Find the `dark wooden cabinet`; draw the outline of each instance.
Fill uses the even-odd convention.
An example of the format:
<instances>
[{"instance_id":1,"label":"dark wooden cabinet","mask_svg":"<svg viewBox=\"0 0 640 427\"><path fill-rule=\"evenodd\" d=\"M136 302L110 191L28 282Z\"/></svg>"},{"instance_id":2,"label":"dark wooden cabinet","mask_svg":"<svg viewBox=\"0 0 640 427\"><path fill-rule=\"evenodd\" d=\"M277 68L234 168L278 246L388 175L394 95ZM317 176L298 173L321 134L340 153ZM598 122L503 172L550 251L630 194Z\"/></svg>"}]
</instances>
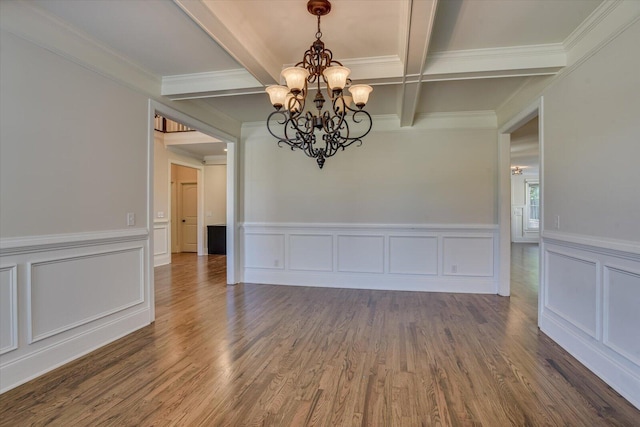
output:
<instances>
[{"instance_id":1,"label":"dark wooden cabinet","mask_svg":"<svg viewBox=\"0 0 640 427\"><path fill-rule=\"evenodd\" d=\"M208 254L221 254L226 255L226 225L207 225L208 239Z\"/></svg>"}]
</instances>

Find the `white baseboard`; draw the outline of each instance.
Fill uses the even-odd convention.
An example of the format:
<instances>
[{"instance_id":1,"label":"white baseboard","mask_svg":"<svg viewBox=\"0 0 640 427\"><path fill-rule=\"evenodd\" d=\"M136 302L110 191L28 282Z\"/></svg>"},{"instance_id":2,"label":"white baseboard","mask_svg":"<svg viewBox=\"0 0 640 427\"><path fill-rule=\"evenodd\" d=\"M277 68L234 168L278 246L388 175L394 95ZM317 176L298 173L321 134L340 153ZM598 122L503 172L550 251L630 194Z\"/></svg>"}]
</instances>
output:
<instances>
[{"instance_id":1,"label":"white baseboard","mask_svg":"<svg viewBox=\"0 0 640 427\"><path fill-rule=\"evenodd\" d=\"M111 322L89 330L62 341L60 341L7 363L0 366L0 394L5 392L40 376L89 353L126 335L150 324L150 311L147 307L123 317L118 318Z\"/></svg>"},{"instance_id":2,"label":"white baseboard","mask_svg":"<svg viewBox=\"0 0 640 427\"><path fill-rule=\"evenodd\" d=\"M599 349L598 343L585 338L574 332L571 328L567 328L563 323L546 312L539 319L539 326L542 331L585 366L619 393L639 410L640 408L640 378L637 373L621 364L609 355Z\"/></svg>"},{"instance_id":3,"label":"white baseboard","mask_svg":"<svg viewBox=\"0 0 640 427\"><path fill-rule=\"evenodd\" d=\"M171 263L171 255L172 254L168 253L167 254L155 255L154 258L154 267L156 267L169 264Z\"/></svg>"},{"instance_id":4,"label":"white baseboard","mask_svg":"<svg viewBox=\"0 0 640 427\"><path fill-rule=\"evenodd\" d=\"M387 275L318 273L274 271L251 269L246 269L245 273L244 282L251 283L281 285L353 289L386 290L430 292L496 294L495 281L491 278L462 278L424 277L408 275Z\"/></svg>"}]
</instances>

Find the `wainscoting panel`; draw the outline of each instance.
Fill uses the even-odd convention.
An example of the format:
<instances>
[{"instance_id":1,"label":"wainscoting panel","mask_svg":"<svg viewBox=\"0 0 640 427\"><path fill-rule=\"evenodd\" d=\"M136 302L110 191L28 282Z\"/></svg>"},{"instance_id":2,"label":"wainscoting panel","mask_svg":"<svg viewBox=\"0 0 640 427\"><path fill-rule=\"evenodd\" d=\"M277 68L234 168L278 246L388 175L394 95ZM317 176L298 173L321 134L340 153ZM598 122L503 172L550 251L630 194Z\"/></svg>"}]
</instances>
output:
<instances>
[{"instance_id":1,"label":"wainscoting panel","mask_svg":"<svg viewBox=\"0 0 640 427\"><path fill-rule=\"evenodd\" d=\"M493 225L432 225L360 224L244 223L241 228L242 239L244 247L243 272L243 281L253 283L366 289L384 289L418 291L489 293L497 293L497 279L494 275L495 246L497 227ZM457 273L443 274L442 261L445 257L445 247L449 262L448 267L456 262Z\"/></svg>"},{"instance_id":2,"label":"wainscoting panel","mask_svg":"<svg viewBox=\"0 0 640 427\"><path fill-rule=\"evenodd\" d=\"M545 254L545 264L548 268L546 280L548 285L545 297L545 307L563 318L592 337L596 338L596 323L598 311L597 298L599 283L597 272L598 268L597 262L590 259L568 255L563 252L548 250Z\"/></svg>"},{"instance_id":3,"label":"wainscoting panel","mask_svg":"<svg viewBox=\"0 0 640 427\"><path fill-rule=\"evenodd\" d=\"M539 321L540 329L554 340L634 405L640 408L640 324L640 244L636 242L615 241L557 232L544 232L542 239L542 279L540 291L541 303Z\"/></svg>"},{"instance_id":4,"label":"wainscoting panel","mask_svg":"<svg viewBox=\"0 0 640 427\"><path fill-rule=\"evenodd\" d=\"M154 266L166 265L171 262L170 244L169 237L169 223L165 221L154 223L153 237L154 259Z\"/></svg>"},{"instance_id":5,"label":"wainscoting panel","mask_svg":"<svg viewBox=\"0 0 640 427\"><path fill-rule=\"evenodd\" d=\"M28 309L30 313L29 320L29 343L35 342L144 302L144 293L142 247L133 249L49 260L31 264L29 281L27 285Z\"/></svg>"},{"instance_id":6,"label":"wainscoting panel","mask_svg":"<svg viewBox=\"0 0 640 427\"><path fill-rule=\"evenodd\" d=\"M407 274L438 275L438 240L437 236L389 236L389 272L397 274Z\"/></svg>"},{"instance_id":7,"label":"wainscoting panel","mask_svg":"<svg viewBox=\"0 0 640 427\"><path fill-rule=\"evenodd\" d=\"M293 270L308 271L320 271L329 272L333 271L333 235L291 234L289 237L289 269Z\"/></svg>"},{"instance_id":8,"label":"wainscoting panel","mask_svg":"<svg viewBox=\"0 0 640 427\"><path fill-rule=\"evenodd\" d=\"M149 324L152 320L150 238L148 229L130 228L131 229L5 239L0 240L0 312L2 354L0 354L0 394Z\"/></svg>"},{"instance_id":9,"label":"wainscoting panel","mask_svg":"<svg viewBox=\"0 0 640 427\"><path fill-rule=\"evenodd\" d=\"M365 273L384 273L384 236L378 235L338 235L338 272Z\"/></svg>"},{"instance_id":10,"label":"wainscoting panel","mask_svg":"<svg viewBox=\"0 0 640 427\"><path fill-rule=\"evenodd\" d=\"M245 235L245 265L249 268L276 269L284 269L284 264L285 237L284 233L277 234L261 233L249 233Z\"/></svg>"},{"instance_id":11,"label":"wainscoting panel","mask_svg":"<svg viewBox=\"0 0 640 427\"><path fill-rule=\"evenodd\" d=\"M492 277L494 274L493 264L494 256L494 240L493 236L487 237L465 236L445 236L443 239L443 275L452 275L486 277Z\"/></svg>"},{"instance_id":12,"label":"wainscoting panel","mask_svg":"<svg viewBox=\"0 0 640 427\"><path fill-rule=\"evenodd\" d=\"M17 324L18 320L17 315L18 311L17 302L17 265L14 264L0 268L0 355L16 349L18 347L17 334Z\"/></svg>"},{"instance_id":13,"label":"wainscoting panel","mask_svg":"<svg viewBox=\"0 0 640 427\"><path fill-rule=\"evenodd\" d=\"M640 367L640 273L631 271L623 268L611 266L605 266L604 273L604 306L603 341L605 345L628 359Z\"/></svg>"}]
</instances>

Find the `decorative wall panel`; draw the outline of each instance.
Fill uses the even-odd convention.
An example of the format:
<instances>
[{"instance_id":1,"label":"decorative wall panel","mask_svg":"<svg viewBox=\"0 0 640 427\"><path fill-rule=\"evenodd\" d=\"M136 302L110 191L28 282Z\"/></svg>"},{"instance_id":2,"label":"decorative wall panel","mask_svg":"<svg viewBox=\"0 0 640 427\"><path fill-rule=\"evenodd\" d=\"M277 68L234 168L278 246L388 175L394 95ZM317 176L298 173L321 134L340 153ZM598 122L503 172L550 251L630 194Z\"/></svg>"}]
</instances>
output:
<instances>
[{"instance_id":1,"label":"decorative wall panel","mask_svg":"<svg viewBox=\"0 0 640 427\"><path fill-rule=\"evenodd\" d=\"M603 341L605 345L627 358L640 367L640 273L609 266L605 266L604 285L604 304Z\"/></svg>"},{"instance_id":2,"label":"decorative wall panel","mask_svg":"<svg viewBox=\"0 0 640 427\"><path fill-rule=\"evenodd\" d=\"M596 338L596 323L597 313L596 296L598 283L596 262L574 256L570 256L563 253L547 251L546 256L546 264L548 269L547 278L547 289L545 301L545 306L591 336Z\"/></svg>"},{"instance_id":3,"label":"decorative wall panel","mask_svg":"<svg viewBox=\"0 0 640 427\"><path fill-rule=\"evenodd\" d=\"M458 236L443 237L443 275L450 275L490 277L494 274L493 268L494 252L494 237Z\"/></svg>"},{"instance_id":4,"label":"decorative wall panel","mask_svg":"<svg viewBox=\"0 0 640 427\"><path fill-rule=\"evenodd\" d=\"M343 272L370 273L383 273L384 269L384 237L376 235L338 235L338 271Z\"/></svg>"},{"instance_id":5,"label":"decorative wall panel","mask_svg":"<svg viewBox=\"0 0 640 427\"><path fill-rule=\"evenodd\" d=\"M542 256L539 320L540 329L637 407L640 407L640 342L638 333L640 325L640 245L633 242L605 239L550 231L542 234Z\"/></svg>"},{"instance_id":6,"label":"decorative wall panel","mask_svg":"<svg viewBox=\"0 0 640 427\"><path fill-rule=\"evenodd\" d=\"M291 270L312 271L323 271L328 272L333 271L333 239L331 235L317 235L293 234L289 236L289 267Z\"/></svg>"},{"instance_id":7,"label":"decorative wall panel","mask_svg":"<svg viewBox=\"0 0 640 427\"><path fill-rule=\"evenodd\" d=\"M389 236L389 272L399 274L411 274L434 275L438 275L438 241L437 237L425 236Z\"/></svg>"},{"instance_id":8,"label":"decorative wall panel","mask_svg":"<svg viewBox=\"0 0 640 427\"><path fill-rule=\"evenodd\" d=\"M0 245L0 345L0 394L140 328L149 324L153 319L150 294L152 273L149 232L143 228L128 229L1 239Z\"/></svg>"},{"instance_id":9,"label":"decorative wall panel","mask_svg":"<svg viewBox=\"0 0 640 427\"><path fill-rule=\"evenodd\" d=\"M494 245L497 227L493 225L440 225L269 223L246 223L242 225L244 251L243 268L243 282L304 286L448 292L497 293L497 279L494 275L495 250ZM456 272L444 274L442 266L446 248L447 267L455 266Z\"/></svg>"},{"instance_id":10,"label":"decorative wall panel","mask_svg":"<svg viewBox=\"0 0 640 427\"><path fill-rule=\"evenodd\" d=\"M171 257L169 239L169 223L165 221L166 222L158 222L154 223L153 236L154 260L154 266L159 266L169 264L171 261Z\"/></svg>"},{"instance_id":11,"label":"decorative wall panel","mask_svg":"<svg viewBox=\"0 0 640 427\"><path fill-rule=\"evenodd\" d=\"M17 265L13 265L0 268L0 355L17 348L18 344L17 339L17 315L18 311L17 302Z\"/></svg>"},{"instance_id":12,"label":"decorative wall panel","mask_svg":"<svg viewBox=\"0 0 640 427\"><path fill-rule=\"evenodd\" d=\"M284 234L253 234L249 233L245 235L245 266L251 268L274 269L284 269L284 252L285 238Z\"/></svg>"},{"instance_id":13,"label":"decorative wall panel","mask_svg":"<svg viewBox=\"0 0 640 427\"><path fill-rule=\"evenodd\" d=\"M28 285L28 292L30 316L30 342L34 342L51 336L143 302L143 266L142 251L139 247L134 249L55 259L31 264L30 279Z\"/></svg>"}]
</instances>

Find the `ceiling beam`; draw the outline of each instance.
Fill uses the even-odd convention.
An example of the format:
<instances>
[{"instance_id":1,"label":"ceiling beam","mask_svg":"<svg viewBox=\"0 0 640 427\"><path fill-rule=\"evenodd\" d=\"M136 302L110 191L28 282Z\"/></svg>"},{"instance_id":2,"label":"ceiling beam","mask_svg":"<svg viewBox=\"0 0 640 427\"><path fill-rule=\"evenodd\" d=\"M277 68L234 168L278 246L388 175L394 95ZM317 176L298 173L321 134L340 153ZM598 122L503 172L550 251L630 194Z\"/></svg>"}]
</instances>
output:
<instances>
[{"instance_id":1,"label":"ceiling beam","mask_svg":"<svg viewBox=\"0 0 640 427\"><path fill-rule=\"evenodd\" d=\"M263 86L278 83L282 65L271 56L268 49L261 40L251 36L251 32L245 31L233 33L226 24L227 20L224 16L224 2L209 2L205 3L201 0L173 0L186 14L236 60Z\"/></svg>"},{"instance_id":2,"label":"ceiling beam","mask_svg":"<svg viewBox=\"0 0 640 427\"><path fill-rule=\"evenodd\" d=\"M401 91L400 110L400 127L413 126L420 93L422 77L427 57L429 44L433 29L438 0L412 0L409 6L408 31L402 32L406 35L405 52L403 87Z\"/></svg>"},{"instance_id":3,"label":"ceiling beam","mask_svg":"<svg viewBox=\"0 0 640 427\"><path fill-rule=\"evenodd\" d=\"M428 56L423 74L426 80L450 80L446 78L437 78L437 76L451 76L454 80L456 75L476 75L483 78L490 78L494 73L496 77L503 77L508 71L515 75L529 75L552 74L568 64L566 52L562 44L547 44L541 45L466 50L437 53Z\"/></svg>"}]
</instances>

